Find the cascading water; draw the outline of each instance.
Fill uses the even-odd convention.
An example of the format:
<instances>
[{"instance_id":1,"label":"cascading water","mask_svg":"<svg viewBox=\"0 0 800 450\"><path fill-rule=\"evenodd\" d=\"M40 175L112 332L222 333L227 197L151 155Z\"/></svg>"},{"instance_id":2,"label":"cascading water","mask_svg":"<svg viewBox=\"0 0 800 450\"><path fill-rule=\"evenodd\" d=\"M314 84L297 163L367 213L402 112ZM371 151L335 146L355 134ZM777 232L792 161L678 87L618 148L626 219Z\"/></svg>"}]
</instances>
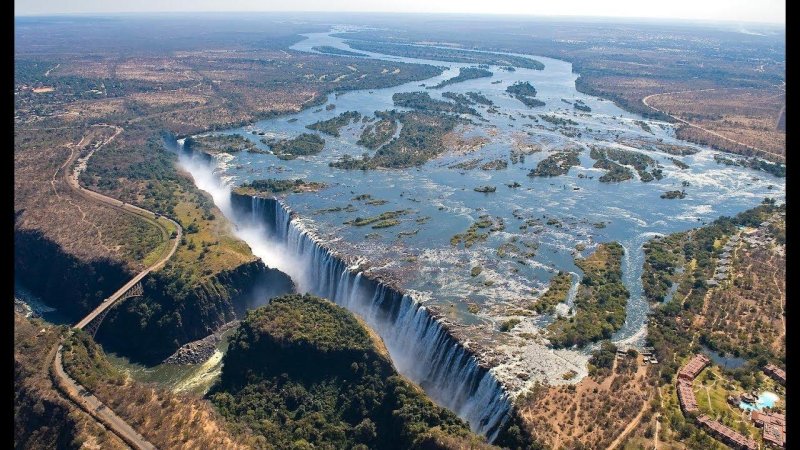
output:
<instances>
[{"instance_id":1,"label":"cascading water","mask_svg":"<svg viewBox=\"0 0 800 450\"><path fill-rule=\"evenodd\" d=\"M467 421L475 432L483 434L492 442L510 415L511 399L488 369L480 366L475 356L465 349L425 307L408 295L351 269L292 219L290 210L278 201L236 194L230 191L213 173L213 162L183 150L179 140L180 162L193 176L198 187L210 193L224 214L237 225L237 234L253 248L253 252L271 266L286 272L295 280L299 290L327 298L361 316L383 339L398 371L420 385L434 401L450 409Z\"/></svg>"}]
</instances>

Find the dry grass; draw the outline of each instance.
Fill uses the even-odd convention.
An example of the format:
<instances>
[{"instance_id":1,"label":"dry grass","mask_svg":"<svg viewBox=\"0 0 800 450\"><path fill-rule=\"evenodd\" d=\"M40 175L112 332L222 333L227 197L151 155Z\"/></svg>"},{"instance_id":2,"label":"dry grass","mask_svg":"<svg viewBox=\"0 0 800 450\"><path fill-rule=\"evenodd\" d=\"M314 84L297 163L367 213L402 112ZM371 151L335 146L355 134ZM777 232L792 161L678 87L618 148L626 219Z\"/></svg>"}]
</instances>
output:
<instances>
[{"instance_id":1,"label":"dry grass","mask_svg":"<svg viewBox=\"0 0 800 450\"><path fill-rule=\"evenodd\" d=\"M36 449L57 446L60 433L67 434L66 439L82 445L82 449L128 449L124 442L66 399L55 389L49 376L49 367L55 354L54 351L60 338L60 329L37 319L27 319L15 312L14 317L14 356L15 376L14 380L15 406L15 448Z\"/></svg>"},{"instance_id":2,"label":"dry grass","mask_svg":"<svg viewBox=\"0 0 800 450\"><path fill-rule=\"evenodd\" d=\"M786 259L784 246L761 245L750 247L745 245L734 253L733 264L734 282L729 286L713 290L706 300L702 315L698 319L698 324L713 337L720 340L731 348L738 349L744 353L757 346L766 346L775 357L785 359L785 328L784 303L786 299L785 289Z\"/></svg>"},{"instance_id":3,"label":"dry grass","mask_svg":"<svg viewBox=\"0 0 800 450\"><path fill-rule=\"evenodd\" d=\"M64 179L62 166L69 158L105 139L112 130L98 127L85 129L41 131L30 131L18 130L15 134L14 168L16 227L21 230L40 230L65 251L85 261L101 258L109 258L127 263L132 269L143 267L134 255L148 254L160 243L160 232L136 218L112 208L88 200L71 190Z\"/></svg>"},{"instance_id":4,"label":"dry grass","mask_svg":"<svg viewBox=\"0 0 800 450\"><path fill-rule=\"evenodd\" d=\"M580 445L586 448L606 448L641 411L648 407L648 403L654 392L649 380L646 366L639 364L641 357L636 359L626 358L617 363L617 367L607 376L600 375L583 379L576 385L569 385L540 387L531 394L518 400L520 415L534 437L548 448L575 448Z\"/></svg>"},{"instance_id":5,"label":"dry grass","mask_svg":"<svg viewBox=\"0 0 800 450\"><path fill-rule=\"evenodd\" d=\"M778 129L779 118L785 104L785 90L778 88L771 89L719 89L708 91L696 91L655 96L649 100L651 105L670 114L685 120L702 128L713 131L728 138L777 155L785 155L785 131ZM682 135L698 140L702 140L724 146L726 142L699 130L684 130ZM726 147L733 147L730 142Z\"/></svg>"},{"instance_id":6,"label":"dry grass","mask_svg":"<svg viewBox=\"0 0 800 450\"><path fill-rule=\"evenodd\" d=\"M102 351L89 337L73 339L71 346L65 346L64 361L66 370L81 384L90 386L93 394L158 448L194 449L207 448L241 449L248 448L244 443L248 436L232 434L226 423L209 404L199 397L186 394L175 394L166 390L134 381L110 365Z\"/></svg>"},{"instance_id":7,"label":"dry grass","mask_svg":"<svg viewBox=\"0 0 800 450\"><path fill-rule=\"evenodd\" d=\"M255 259L248 245L233 235L232 226L217 208L213 207L211 211L215 217L212 221L204 217L204 211L195 203L190 201L187 194L182 194L184 201L179 202L175 210L177 219L184 224L198 223L198 233L186 233L186 226L184 229L187 245L180 245L173 258L172 264L180 266L184 271L195 272L201 278L227 270L230 270Z\"/></svg>"}]
</instances>

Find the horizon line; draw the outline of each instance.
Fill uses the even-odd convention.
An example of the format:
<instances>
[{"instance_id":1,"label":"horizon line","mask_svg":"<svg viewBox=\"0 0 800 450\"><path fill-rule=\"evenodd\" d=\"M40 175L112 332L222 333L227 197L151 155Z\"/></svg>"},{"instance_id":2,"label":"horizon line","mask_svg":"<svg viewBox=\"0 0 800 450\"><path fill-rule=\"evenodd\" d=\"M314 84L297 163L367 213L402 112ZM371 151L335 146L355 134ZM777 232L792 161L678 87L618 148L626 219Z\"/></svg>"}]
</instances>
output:
<instances>
[{"instance_id":1,"label":"horizon line","mask_svg":"<svg viewBox=\"0 0 800 450\"><path fill-rule=\"evenodd\" d=\"M251 14L255 13L272 14L331 14L335 15L352 14L414 15L438 15L483 16L513 18L582 19L594 19L636 21L651 21L670 22L683 21L708 24L739 24L764 25L786 27L785 17L783 22L763 22L727 19L708 19L677 17L619 16L555 14L504 13L482 12L415 11L355 11L297 10L293 11L285 10L200 10L192 11L170 10L154 10L150 11L117 11L113 12L103 11L57 12L30 13L14 14L14 18L36 17L91 16L140 15L189 14Z\"/></svg>"}]
</instances>

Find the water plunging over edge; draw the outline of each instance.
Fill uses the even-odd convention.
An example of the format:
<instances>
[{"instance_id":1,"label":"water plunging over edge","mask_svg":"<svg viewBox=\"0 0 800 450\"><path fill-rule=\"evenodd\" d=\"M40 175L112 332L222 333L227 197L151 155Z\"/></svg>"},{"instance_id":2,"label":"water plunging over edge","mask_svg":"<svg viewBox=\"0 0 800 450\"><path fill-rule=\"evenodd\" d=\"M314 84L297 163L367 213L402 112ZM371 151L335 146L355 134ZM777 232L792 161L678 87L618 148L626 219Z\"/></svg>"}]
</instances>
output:
<instances>
[{"instance_id":1,"label":"water plunging over edge","mask_svg":"<svg viewBox=\"0 0 800 450\"><path fill-rule=\"evenodd\" d=\"M412 296L356 270L358 266L348 266L344 259L325 246L311 233L295 220L291 210L278 200L254 197L233 193L214 172L216 162L208 155L194 153L183 148L183 139L167 145L178 150L180 166L193 176L196 186L212 195L215 203L236 228L234 233L249 245L254 253L268 265L283 271L292 277L300 291L327 298L359 315L381 336L398 371L422 387L434 402L450 409L469 423L473 431L485 435L491 443L509 417L512 404L508 394L488 368L480 364L476 356L453 337L445 325Z\"/></svg>"}]
</instances>

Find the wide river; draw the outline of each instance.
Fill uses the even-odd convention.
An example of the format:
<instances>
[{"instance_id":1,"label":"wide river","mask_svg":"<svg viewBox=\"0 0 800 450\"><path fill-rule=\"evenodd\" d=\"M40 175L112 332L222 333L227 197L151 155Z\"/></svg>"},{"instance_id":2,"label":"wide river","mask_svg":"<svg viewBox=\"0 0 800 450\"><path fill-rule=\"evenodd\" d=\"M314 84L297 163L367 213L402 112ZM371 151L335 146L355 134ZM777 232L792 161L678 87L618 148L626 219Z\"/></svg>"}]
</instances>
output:
<instances>
[{"instance_id":1,"label":"wide river","mask_svg":"<svg viewBox=\"0 0 800 450\"><path fill-rule=\"evenodd\" d=\"M642 345L649 306L642 295L643 244L653 236L681 231L754 207L766 197L785 199L784 180L763 172L718 164L711 149L676 140L672 124L646 119L621 109L611 102L577 92L571 64L560 60L526 55L545 64L544 70L520 69L509 71L491 65L492 76L449 85L441 89L425 89L473 65L384 55L357 50L369 58L446 67L440 76L391 88L343 92L329 97L326 104L297 113L213 134L240 134L266 152L270 148L260 138L290 138L309 131L305 126L352 110L372 118L375 112L395 109L391 95L400 92L425 91L438 100L443 92L479 92L491 100L497 112L488 112L486 106L474 106L484 120L462 130L465 137L484 136L489 142L474 152L451 151L417 168L360 171L331 168L328 164L346 154L358 157L369 150L356 144L365 124L359 121L342 129L340 137L322 135L326 142L322 153L285 162L268 153L241 152L217 155L220 179L232 187L256 179L276 178L323 182L328 187L316 193L289 194L282 199L326 245L391 274L418 300L439 308L451 322L476 329L476 335L498 336L497 327L524 304L543 292L553 274L561 270L573 273L575 282L581 278L573 258L590 254L598 243L616 241L624 246L623 277L630 294L625 325L614 335L614 341ZM586 351L550 350L539 343L513 345L524 349L506 351L520 358L499 378L515 381L514 372L522 370L553 382L566 382L561 375L569 369L585 376ZM657 161L665 177L644 183L637 177L617 184L598 181L604 170L592 168L589 144L642 152ZM559 177L528 177L527 173L552 152L569 147L581 147L580 165ZM451 238L487 214L505 224L504 230L490 233L489 238L468 248L451 245ZM302 287L310 273L289 263L275 247L255 245L252 236L243 236L268 265L287 271ZM544 107L529 108L507 94L505 89L516 81L529 81L536 89ZM397 210L407 210L396 226L378 229L349 225L344 222ZM292 49L308 52L319 45L353 50L333 32L309 34ZM520 316L521 324L502 336L528 337L553 318L542 316ZM540 118L543 113L575 121L580 135L571 136ZM510 160L510 151L521 144L542 148L516 163ZM688 156L676 156L654 149L667 144L699 150ZM499 159L509 162L506 169L482 171L480 164ZM661 199L665 191L686 189L685 199ZM476 168L454 168L453 164L480 160ZM474 192L475 186L496 186L494 193ZM592 112L577 111L572 104L580 99ZM369 193L373 205L354 198ZM521 250L498 255L500 246ZM670 158L676 158L689 167L681 169ZM479 276L471 276L472 267L482 267ZM559 311L569 313L569 300Z\"/></svg>"},{"instance_id":2,"label":"wide river","mask_svg":"<svg viewBox=\"0 0 800 450\"><path fill-rule=\"evenodd\" d=\"M357 157L369 150L356 144L364 123L348 125L337 139L324 134L325 150L318 155L284 162L272 155L243 152L219 157L225 179L233 185L264 178L297 179L327 183L328 188L313 194L291 194L284 199L316 232L334 242L332 246L345 248L402 273L413 272L402 278L404 287L423 293L429 301L455 305L463 321L479 320L466 310L468 302L499 302L543 289L555 270L579 271L572 262L576 246L582 243L584 257L599 242L618 241L627 249L622 272L631 295L625 325L615 336L616 341L632 337L643 329L648 306L641 294L642 246L652 236L686 230L724 215L732 215L757 205L766 196L782 200L785 193L784 180L765 173L717 164L712 150L675 140L673 126L657 121L647 121L651 134L634 122L643 119L601 99L576 92L571 63L532 55L546 66L544 70L516 69L513 73L490 66L493 76L452 84L440 89L424 89L458 74L459 68L473 65L383 55L360 51L373 58L448 67L441 76L392 88L349 92L329 98L327 104L289 116L264 121L219 133L243 135L264 150L268 149L252 131L264 132L267 138L290 138L309 131L305 126L352 110L371 117L377 111L396 109L391 96L398 92L426 91L435 99L443 92L479 92L493 101L499 113L488 114L485 107L476 107L487 121L466 131L469 136L487 136L490 142L474 153L445 155L414 169L359 171L330 168L328 164L346 153ZM555 178L525 176L549 151L572 145L601 144L634 150L638 148L618 143L638 141L646 143L663 142L701 149L695 155L676 157L690 167L682 170L669 159L674 156L656 151L642 151L661 164L665 178L647 183L635 179L619 183L598 182L605 170L593 168L588 149L581 153L581 166ZM524 163L510 164L506 170L462 170L449 167L460 162L481 159L481 163L499 159L507 160L515 138L521 135L530 143L542 145L546 150L526 156ZM506 229L467 249L453 247L450 240L453 235L464 232L483 214L502 218ZM401 209L413 210L397 226L383 229L345 225L345 221ZM536 97L547 105L530 109L504 92L514 81L528 81L539 91ZM582 135L570 139L544 121L534 122L530 115L551 114L578 122ZM539 246L533 258L498 258L496 248L515 239ZM315 33L292 48L307 52L318 45L350 49L343 40L328 33ZM659 198L666 190L686 190L687 198L671 200ZM562 100L581 100L592 109L590 113L581 113ZM363 193L388 203L373 206L353 199ZM496 193L477 193L473 188L484 185L497 186ZM519 231L519 225L534 217L542 224ZM354 207L335 213L321 210L350 204ZM480 277L470 277L470 269L479 264L483 269ZM523 186L513 189L505 186L515 181Z\"/></svg>"}]
</instances>

